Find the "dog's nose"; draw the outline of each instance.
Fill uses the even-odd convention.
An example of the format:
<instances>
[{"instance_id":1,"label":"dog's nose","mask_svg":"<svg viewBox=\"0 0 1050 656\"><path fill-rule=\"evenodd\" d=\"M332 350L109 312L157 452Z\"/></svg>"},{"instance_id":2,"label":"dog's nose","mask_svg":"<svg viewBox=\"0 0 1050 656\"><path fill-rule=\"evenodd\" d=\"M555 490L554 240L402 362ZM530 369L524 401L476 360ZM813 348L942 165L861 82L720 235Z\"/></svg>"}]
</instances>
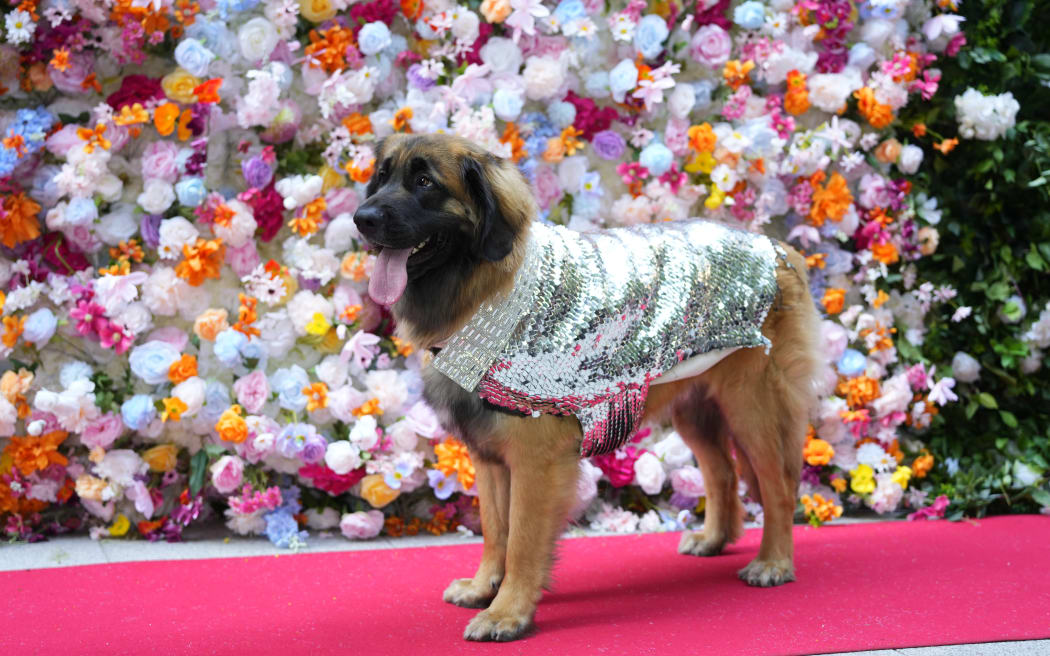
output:
<instances>
[{"instance_id":1,"label":"dog's nose","mask_svg":"<svg viewBox=\"0 0 1050 656\"><path fill-rule=\"evenodd\" d=\"M386 218L386 211L379 207L374 205L365 205L358 208L354 216L354 221L360 233L365 236L373 235L380 225Z\"/></svg>"}]
</instances>

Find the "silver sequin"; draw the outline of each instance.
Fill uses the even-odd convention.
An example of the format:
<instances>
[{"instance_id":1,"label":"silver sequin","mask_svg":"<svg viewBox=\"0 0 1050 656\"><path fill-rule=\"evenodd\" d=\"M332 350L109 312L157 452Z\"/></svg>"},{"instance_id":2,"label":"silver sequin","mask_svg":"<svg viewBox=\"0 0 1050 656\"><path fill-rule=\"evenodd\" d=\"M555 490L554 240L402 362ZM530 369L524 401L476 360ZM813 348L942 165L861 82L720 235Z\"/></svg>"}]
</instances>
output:
<instances>
[{"instance_id":1,"label":"silver sequin","mask_svg":"<svg viewBox=\"0 0 1050 656\"><path fill-rule=\"evenodd\" d=\"M638 429L650 385L663 373L688 358L724 348L770 346L760 329L777 292L776 260L784 251L769 238L702 221L684 221L584 233L538 223L532 225L525 257L510 294L485 304L433 360L433 366L464 388L494 404L535 416L539 413L577 416L583 432L582 456L598 455L616 450Z\"/></svg>"}]
</instances>

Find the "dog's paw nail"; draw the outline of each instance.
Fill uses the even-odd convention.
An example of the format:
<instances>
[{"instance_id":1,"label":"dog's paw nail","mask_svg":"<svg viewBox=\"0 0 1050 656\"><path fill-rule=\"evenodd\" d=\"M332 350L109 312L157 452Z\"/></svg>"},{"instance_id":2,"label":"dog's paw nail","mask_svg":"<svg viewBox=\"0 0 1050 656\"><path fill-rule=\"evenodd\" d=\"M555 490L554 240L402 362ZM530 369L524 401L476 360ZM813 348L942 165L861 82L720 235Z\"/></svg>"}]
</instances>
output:
<instances>
[{"instance_id":1,"label":"dog's paw nail","mask_svg":"<svg viewBox=\"0 0 1050 656\"><path fill-rule=\"evenodd\" d=\"M473 618L464 631L464 638L473 641L497 641L502 642L515 640L523 636L531 626L531 619L525 616L507 615L498 615L487 610L483 611Z\"/></svg>"},{"instance_id":2,"label":"dog's paw nail","mask_svg":"<svg viewBox=\"0 0 1050 656\"><path fill-rule=\"evenodd\" d=\"M470 608L484 608L490 603L495 594L494 590L486 593L477 591L473 585L473 580L468 578L454 580L445 590L443 596L444 601L461 607Z\"/></svg>"},{"instance_id":3,"label":"dog's paw nail","mask_svg":"<svg viewBox=\"0 0 1050 656\"><path fill-rule=\"evenodd\" d=\"M723 541L710 540L705 538L702 532L684 532L677 550L680 554L700 556L705 557L719 555L722 551L724 545Z\"/></svg>"},{"instance_id":4,"label":"dog's paw nail","mask_svg":"<svg viewBox=\"0 0 1050 656\"><path fill-rule=\"evenodd\" d=\"M761 561L756 559L739 571L737 576L750 585L760 587L769 587L781 585L795 580L793 564L789 560L777 561Z\"/></svg>"}]
</instances>

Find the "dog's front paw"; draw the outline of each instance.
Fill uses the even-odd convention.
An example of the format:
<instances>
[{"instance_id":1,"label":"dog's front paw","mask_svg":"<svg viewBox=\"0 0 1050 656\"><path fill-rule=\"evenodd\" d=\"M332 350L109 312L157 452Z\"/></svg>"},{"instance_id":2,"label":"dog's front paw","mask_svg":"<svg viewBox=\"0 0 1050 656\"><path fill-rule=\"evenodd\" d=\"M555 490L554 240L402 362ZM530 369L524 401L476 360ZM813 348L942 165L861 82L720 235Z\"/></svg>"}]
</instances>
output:
<instances>
[{"instance_id":1,"label":"dog's front paw","mask_svg":"<svg viewBox=\"0 0 1050 656\"><path fill-rule=\"evenodd\" d=\"M762 587L769 587L781 585L795 580L794 568L790 559L766 561L755 559L737 573L739 577L750 585Z\"/></svg>"},{"instance_id":2,"label":"dog's front paw","mask_svg":"<svg viewBox=\"0 0 1050 656\"><path fill-rule=\"evenodd\" d=\"M467 626L464 632L464 639L475 641L497 641L501 642L515 640L523 636L532 627L532 620L531 615L502 612L498 612L491 608L476 615Z\"/></svg>"},{"instance_id":3,"label":"dog's front paw","mask_svg":"<svg viewBox=\"0 0 1050 656\"><path fill-rule=\"evenodd\" d=\"M725 540L717 540L705 537L702 531L687 531L683 533L678 549L679 554L692 555L706 557L719 555L722 551L725 545Z\"/></svg>"},{"instance_id":4,"label":"dog's front paw","mask_svg":"<svg viewBox=\"0 0 1050 656\"><path fill-rule=\"evenodd\" d=\"M444 601L465 608L486 608L495 596L497 591L493 586L477 586L472 578L455 579L446 589L443 594Z\"/></svg>"}]
</instances>

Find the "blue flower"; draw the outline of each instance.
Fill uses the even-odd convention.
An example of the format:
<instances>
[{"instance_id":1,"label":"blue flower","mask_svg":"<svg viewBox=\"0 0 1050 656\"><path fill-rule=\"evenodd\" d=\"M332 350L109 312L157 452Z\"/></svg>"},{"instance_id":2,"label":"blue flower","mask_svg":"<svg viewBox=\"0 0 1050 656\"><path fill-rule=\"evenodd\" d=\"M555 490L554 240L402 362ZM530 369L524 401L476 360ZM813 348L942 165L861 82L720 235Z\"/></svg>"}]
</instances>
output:
<instances>
[{"instance_id":1,"label":"blue flower","mask_svg":"<svg viewBox=\"0 0 1050 656\"><path fill-rule=\"evenodd\" d=\"M365 24L358 33L358 38L359 50L366 55L373 55L378 53L391 44L391 34L389 29L385 23L378 21Z\"/></svg>"},{"instance_id":2,"label":"blue flower","mask_svg":"<svg viewBox=\"0 0 1050 656\"><path fill-rule=\"evenodd\" d=\"M304 423L293 423L285 427L275 440L275 449L287 458L297 458L308 464L318 462L323 459L327 446L327 439L322 436L312 424Z\"/></svg>"},{"instance_id":3,"label":"blue flower","mask_svg":"<svg viewBox=\"0 0 1050 656\"><path fill-rule=\"evenodd\" d=\"M20 157L18 149L6 147L0 147L0 176L7 176L18 166L23 162L33 160L29 156L37 152L43 147L46 136L54 121L53 117L42 106L34 109L30 108L19 109L16 113L14 120L6 129L2 137L19 136L23 139L21 146L23 152Z\"/></svg>"},{"instance_id":4,"label":"blue flower","mask_svg":"<svg viewBox=\"0 0 1050 656\"><path fill-rule=\"evenodd\" d=\"M304 410L308 401L302 390L309 384L309 379L305 371L298 364L291 367L279 369L273 373L270 379L271 388L278 396L279 405L283 408L297 412Z\"/></svg>"},{"instance_id":5,"label":"blue flower","mask_svg":"<svg viewBox=\"0 0 1050 656\"><path fill-rule=\"evenodd\" d=\"M91 225L98 217L98 207L91 198L77 197L69 201L64 213L64 218L67 223L74 226Z\"/></svg>"},{"instance_id":6,"label":"blue flower","mask_svg":"<svg viewBox=\"0 0 1050 656\"><path fill-rule=\"evenodd\" d=\"M711 82L704 80L693 84L695 99L694 110L705 108L711 104L712 100L713 86Z\"/></svg>"},{"instance_id":7,"label":"blue flower","mask_svg":"<svg viewBox=\"0 0 1050 656\"><path fill-rule=\"evenodd\" d=\"M634 37L634 44L637 50L647 59L655 59L663 49L663 44L669 35L669 31L665 19L657 15L651 14L642 18L636 29Z\"/></svg>"},{"instance_id":8,"label":"blue flower","mask_svg":"<svg viewBox=\"0 0 1050 656\"><path fill-rule=\"evenodd\" d=\"M599 212L601 208L601 201L599 195L591 194L580 194L575 199L573 203L573 213L581 217L590 218L595 217Z\"/></svg>"},{"instance_id":9,"label":"blue flower","mask_svg":"<svg viewBox=\"0 0 1050 656\"><path fill-rule=\"evenodd\" d=\"M588 95L592 97L602 97L608 94L609 90L609 74L605 71L597 71L589 75L585 81L584 87Z\"/></svg>"},{"instance_id":10,"label":"blue flower","mask_svg":"<svg viewBox=\"0 0 1050 656\"><path fill-rule=\"evenodd\" d=\"M299 530L297 521L289 510L281 508L264 515L266 526L265 533L268 539L276 546L282 548L298 548L304 546L308 536L308 532Z\"/></svg>"},{"instance_id":11,"label":"blue flower","mask_svg":"<svg viewBox=\"0 0 1050 656\"><path fill-rule=\"evenodd\" d=\"M228 328L217 335L214 343L213 350L216 356L223 365L232 369L239 367L241 364L241 349L248 340L245 335L231 328Z\"/></svg>"},{"instance_id":12,"label":"blue flower","mask_svg":"<svg viewBox=\"0 0 1050 656\"><path fill-rule=\"evenodd\" d=\"M597 171L593 171L584 174L581 178L579 191L582 196L599 196L603 195L603 189L601 185L601 175Z\"/></svg>"},{"instance_id":13,"label":"blue flower","mask_svg":"<svg viewBox=\"0 0 1050 656\"><path fill-rule=\"evenodd\" d=\"M192 38L186 38L175 49L174 54L177 64L196 77L205 77L211 62L217 56L203 45L202 41Z\"/></svg>"},{"instance_id":14,"label":"blue flower","mask_svg":"<svg viewBox=\"0 0 1050 656\"><path fill-rule=\"evenodd\" d=\"M765 18L765 6L756 0L750 0L734 8L733 21L738 25L746 29L757 29L763 26Z\"/></svg>"},{"instance_id":15,"label":"blue flower","mask_svg":"<svg viewBox=\"0 0 1050 656\"><path fill-rule=\"evenodd\" d=\"M207 383L205 394L205 403L199 414L210 423L216 423L220 416L230 405L230 396L227 386L220 382L214 380Z\"/></svg>"},{"instance_id":16,"label":"blue flower","mask_svg":"<svg viewBox=\"0 0 1050 656\"><path fill-rule=\"evenodd\" d=\"M559 25L565 25L572 21L586 16L587 12L581 0L563 0L554 10L553 15L557 20Z\"/></svg>"},{"instance_id":17,"label":"blue flower","mask_svg":"<svg viewBox=\"0 0 1050 656\"><path fill-rule=\"evenodd\" d=\"M172 363L179 359L180 355L179 351L170 343L157 340L153 340L132 349L129 358L129 364L132 372L148 384L157 385L168 381L168 374Z\"/></svg>"},{"instance_id":18,"label":"blue flower","mask_svg":"<svg viewBox=\"0 0 1050 656\"><path fill-rule=\"evenodd\" d=\"M505 121L511 121L518 117L524 105L524 98L519 94L502 87L496 90L492 98L493 109L497 117Z\"/></svg>"},{"instance_id":19,"label":"blue flower","mask_svg":"<svg viewBox=\"0 0 1050 656\"><path fill-rule=\"evenodd\" d=\"M866 357L861 353L853 349L846 349L836 364L837 368L842 375L849 377L858 375L865 370L867 362Z\"/></svg>"},{"instance_id":20,"label":"blue flower","mask_svg":"<svg viewBox=\"0 0 1050 656\"><path fill-rule=\"evenodd\" d=\"M218 6L220 17L225 20L228 16L230 12L241 12L250 10L259 4L259 0L218 0Z\"/></svg>"},{"instance_id":21,"label":"blue flower","mask_svg":"<svg viewBox=\"0 0 1050 656\"><path fill-rule=\"evenodd\" d=\"M253 369L258 368L265 368L268 352L264 343L259 339L254 337L249 340L242 343L239 349L240 355L245 361L248 367Z\"/></svg>"},{"instance_id":22,"label":"blue flower","mask_svg":"<svg viewBox=\"0 0 1050 656\"><path fill-rule=\"evenodd\" d=\"M124 423L128 428L138 431L142 430L148 426L156 416L156 410L152 397L145 394L140 394L131 397L124 402L121 407L121 415Z\"/></svg>"},{"instance_id":23,"label":"blue flower","mask_svg":"<svg viewBox=\"0 0 1050 656\"><path fill-rule=\"evenodd\" d=\"M184 206L191 207L196 207L200 205L207 194L207 190L202 179L198 177L188 177L179 181L175 186L175 191L179 203Z\"/></svg>"},{"instance_id":24,"label":"blue flower","mask_svg":"<svg viewBox=\"0 0 1050 656\"><path fill-rule=\"evenodd\" d=\"M551 104L548 108L547 114L554 125L559 129L563 129L573 124L576 118L577 111L575 106L571 103L563 101L558 101Z\"/></svg>"},{"instance_id":25,"label":"blue flower","mask_svg":"<svg viewBox=\"0 0 1050 656\"><path fill-rule=\"evenodd\" d=\"M234 47L237 42L224 23L220 21L211 21L197 17L192 24L186 27L186 36L201 41L203 45L223 59L229 59L234 54Z\"/></svg>"},{"instance_id":26,"label":"blue flower","mask_svg":"<svg viewBox=\"0 0 1050 656\"><path fill-rule=\"evenodd\" d=\"M82 379L88 379L94 374L94 369L89 365L81 361L74 360L64 365L60 372L60 382L64 388L68 388L76 381Z\"/></svg>"},{"instance_id":27,"label":"blue flower","mask_svg":"<svg viewBox=\"0 0 1050 656\"><path fill-rule=\"evenodd\" d=\"M618 101L622 101L625 93L633 89L637 83L638 75L638 71L633 61L629 59L624 59L611 70L609 74L609 86L613 95Z\"/></svg>"},{"instance_id":28,"label":"blue flower","mask_svg":"<svg viewBox=\"0 0 1050 656\"><path fill-rule=\"evenodd\" d=\"M32 343L38 348L42 347L55 333L57 326L57 319L51 310L47 308L41 308L27 317L24 326L23 338L27 341Z\"/></svg>"},{"instance_id":29,"label":"blue flower","mask_svg":"<svg viewBox=\"0 0 1050 656\"><path fill-rule=\"evenodd\" d=\"M408 462L399 462L395 467L393 471L385 473L384 477L384 481L389 488L398 490L401 488L403 480L412 474L414 468Z\"/></svg>"},{"instance_id":30,"label":"blue flower","mask_svg":"<svg viewBox=\"0 0 1050 656\"><path fill-rule=\"evenodd\" d=\"M639 162L648 169L653 176L659 176L668 171L673 161L673 154L670 149L663 144L657 141L653 141L643 149L639 156Z\"/></svg>"}]
</instances>

